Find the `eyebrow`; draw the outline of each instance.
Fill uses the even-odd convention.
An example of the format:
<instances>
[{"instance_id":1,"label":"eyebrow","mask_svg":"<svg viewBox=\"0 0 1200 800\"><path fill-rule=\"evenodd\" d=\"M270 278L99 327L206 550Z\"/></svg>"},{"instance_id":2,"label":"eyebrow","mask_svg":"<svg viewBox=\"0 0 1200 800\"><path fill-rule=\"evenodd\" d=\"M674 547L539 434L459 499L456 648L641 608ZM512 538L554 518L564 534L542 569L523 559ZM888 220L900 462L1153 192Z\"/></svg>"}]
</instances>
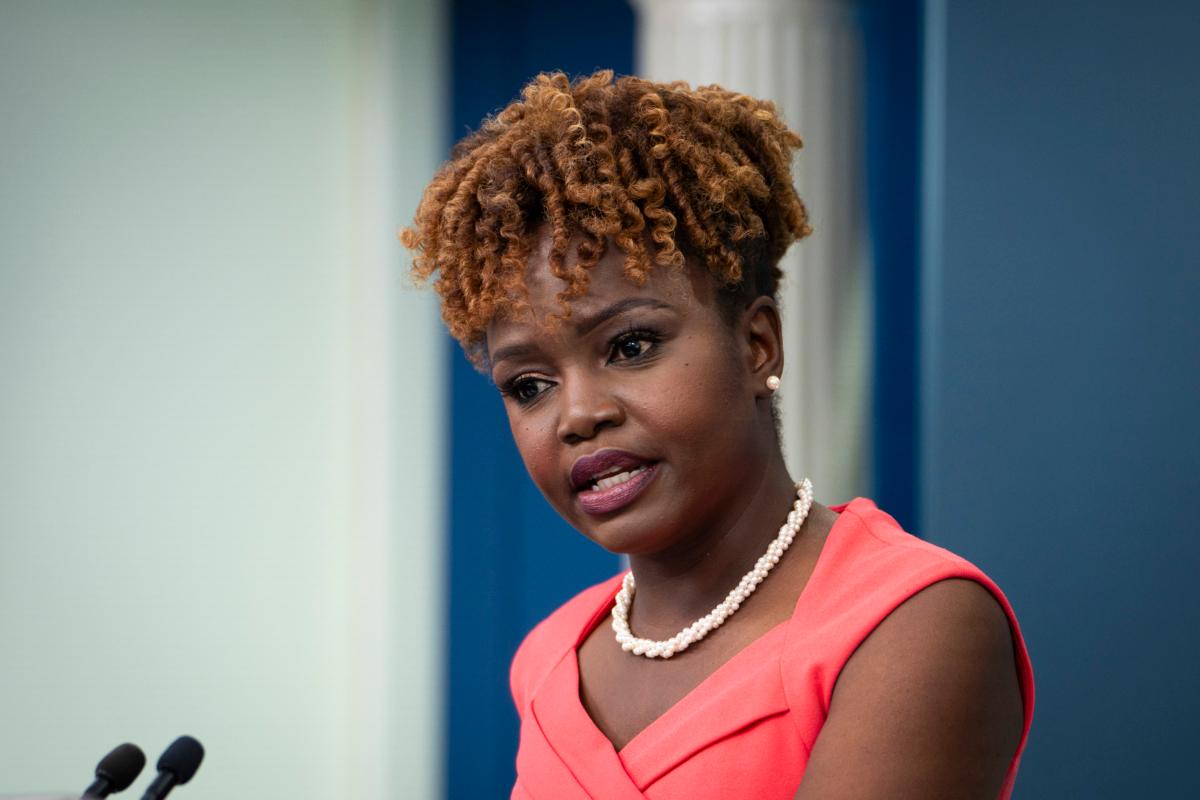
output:
<instances>
[{"instance_id":1,"label":"eyebrow","mask_svg":"<svg viewBox=\"0 0 1200 800\"><path fill-rule=\"evenodd\" d=\"M655 309L670 308L669 304L653 298L633 297L615 302L595 313L581 316L573 319L575 330L581 335L586 334L611 319L636 308L646 307ZM493 365L505 360L524 357L537 351L537 346L529 343L518 343L497 349L488 360Z\"/></svg>"},{"instance_id":2,"label":"eyebrow","mask_svg":"<svg viewBox=\"0 0 1200 800\"><path fill-rule=\"evenodd\" d=\"M630 297L616 302L592 314L579 317L575 322L576 331L581 335L590 332L603 323L632 309L641 307L660 308L671 308L668 304L654 298L638 297Z\"/></svg>"},{"instance_id":3,"label":"eyebrow","mask_svg":"<svg viewBox=\"0 0 1200 800\"><path fill-rule=\"evenodd\" d=\"M488 360L492 366L501 362L507 359L514 359L523 357L535 352L536 348L528 344L515 344L498 349Z\"/></svg>"}]
</instances>

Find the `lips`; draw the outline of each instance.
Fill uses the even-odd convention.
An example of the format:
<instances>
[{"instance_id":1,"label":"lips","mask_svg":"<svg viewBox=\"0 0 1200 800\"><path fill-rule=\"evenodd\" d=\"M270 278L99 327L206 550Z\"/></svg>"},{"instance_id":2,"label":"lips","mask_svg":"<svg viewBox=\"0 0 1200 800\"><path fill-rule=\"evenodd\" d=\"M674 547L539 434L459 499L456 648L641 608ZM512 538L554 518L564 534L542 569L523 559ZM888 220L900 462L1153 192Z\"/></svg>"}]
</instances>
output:
<instances>
[{"instance_id":1,"label":"lips","mask_svg":"<svg viewBox=\"0 0 1200 800\"><path fill-rule=\"evenodd\" d=\"M652 481L657 471L657 462L625 451L606 449L593 454L579 458L572 467L570 475L572 486L576 490L579 503L585 512L595 515L608 514L633 502Z\"/></svg>"},{"instance_id":2,"label":"lips","mask_svg":"<svg viewBox=\"0 0 1200 800\"><path fill-rule=\"evenodd\" d=\"M592 454L578 458L573 465L570 472L570 478L573 488L577 491L585 489L598 479L624 471L631 471L641 467L651 465L652 461L629 452L615 449L604 449Z\"/></svg>"}]
</instances>

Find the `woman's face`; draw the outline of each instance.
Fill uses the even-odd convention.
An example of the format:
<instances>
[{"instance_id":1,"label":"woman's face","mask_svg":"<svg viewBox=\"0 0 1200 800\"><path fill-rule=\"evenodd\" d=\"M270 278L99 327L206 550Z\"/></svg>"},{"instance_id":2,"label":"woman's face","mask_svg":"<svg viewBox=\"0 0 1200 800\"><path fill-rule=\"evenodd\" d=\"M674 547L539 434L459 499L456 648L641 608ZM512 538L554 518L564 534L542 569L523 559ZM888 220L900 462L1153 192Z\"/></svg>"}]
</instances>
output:
<instances>
[{"instance_id":1,"label":"woman's face","mask_svg":"<svg viewBox=\"0 0 1200 800\"><path fill-rule=\"evenodd\" d=\"M592 270L588 293L572 302L570 317L555 325L546 325L547 316L562 311L556 298L565 285L548 268L549 237L543 235L533 250L526 276L532 314L518 318L498 318L488 327L487 342L494 381L501 391L516 445L533 480L554 508L573 526L610 551L637 554L660 553L741 513L738 499L751 495L746 486L761 480L774 439L762 365L765 355L755 335L763 320L729 324L717 308L712 282L701 269L655 268L641 287L623 276L624 253L614 245Z\"/></svg>"}]
</instances>

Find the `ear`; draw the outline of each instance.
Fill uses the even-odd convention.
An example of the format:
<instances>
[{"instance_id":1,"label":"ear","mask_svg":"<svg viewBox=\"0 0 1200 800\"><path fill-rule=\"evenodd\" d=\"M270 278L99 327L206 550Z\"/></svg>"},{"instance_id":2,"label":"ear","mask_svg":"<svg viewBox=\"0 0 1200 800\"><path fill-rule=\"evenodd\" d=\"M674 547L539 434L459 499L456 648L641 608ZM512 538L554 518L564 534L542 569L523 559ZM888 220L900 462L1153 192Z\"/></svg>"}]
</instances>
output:
<instances>
[{"instance_id":1,"label":"ear","mask_svg":"<svg viewBox=\"0 0 1200 800\"><path fill-rule=\"evenodd\" d=\"M782 324L777 303L770 297L758 296L746 308L742 317L742 328L747 356L747 365L756 396L769 396L773 393L767 388L766 381L769 376L783 376L784 356Z\"/></svg>"}]
</instances>

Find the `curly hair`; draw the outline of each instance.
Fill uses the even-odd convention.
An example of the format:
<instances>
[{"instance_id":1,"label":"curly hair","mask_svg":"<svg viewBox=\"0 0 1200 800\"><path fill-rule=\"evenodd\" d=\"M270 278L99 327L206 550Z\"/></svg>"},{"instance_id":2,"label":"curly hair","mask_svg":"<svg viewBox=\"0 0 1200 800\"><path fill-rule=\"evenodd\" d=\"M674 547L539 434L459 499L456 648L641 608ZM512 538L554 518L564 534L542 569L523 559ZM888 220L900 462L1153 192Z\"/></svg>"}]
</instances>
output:
<instances>
[{"instance_id":1,"label":"curly hair","mask_svg":"<svg viewBox=\"0 0 1200 800\"><path fill-rule=\"evenodd\" d=\"M486 326L498 314L512 314L528 302L523 273L538 233L545 224L550 235L549 268L567 285L558 298L567 317L570 300L586 293L590 270L605 253L610 239L625 253L624 274L640 285L654 265L682 268L686 257L706 267L719 285L724 309L762 293L775 297L781 273L777 264L792 242L810 233L806 211L791 182L791 158L802 141L780 118L773 103L711 85L692 89L686 82L657 83L604 70L571 82L562 72L537 75L522 91L521 96L460 141L427 187L410 226L399 233L403 244L414 251L412 274L419 282L434 278L446 325L478 367L482 365ZM567 266L572 242L576 253Z\"/></svg>"}]
</instances>

